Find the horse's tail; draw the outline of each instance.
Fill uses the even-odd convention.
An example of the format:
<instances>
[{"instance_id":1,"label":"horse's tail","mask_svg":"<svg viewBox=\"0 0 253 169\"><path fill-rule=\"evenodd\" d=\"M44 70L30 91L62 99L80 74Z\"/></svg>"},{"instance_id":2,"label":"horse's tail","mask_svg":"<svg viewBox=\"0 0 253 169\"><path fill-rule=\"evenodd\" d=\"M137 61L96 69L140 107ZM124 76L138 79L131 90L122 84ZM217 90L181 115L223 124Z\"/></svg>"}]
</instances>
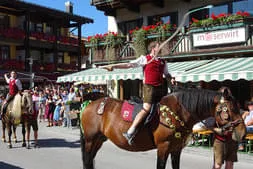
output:
<instances>
[{"instance_id":1,"label":"horse's tail","mask_svg":"<svg viewBox=\"0 0 253 169\"><path fill-rule=\"evenodd\" d=\"M84 163L85 165L84 161L85 163L85 140L83 132L80 126L80 137L81 151L83 164L83 168L85 169Z\"/></svg>"},{"instance_id":2,"label":"horse's tail","mask_svg":"<svg viewBox=\"0 0 253 169\"><path fill-rule=\"evenodd\" d=\"M16 95L15 96L13 100L13 103L10 113L11 116L14 117L16 125L17 124L20 122L21 116L21 103L22 97L18 94Z\"/></svg>"},{"instance_id":3,"label":"horse's tail","mask_svg":"<svg viewBox=\"0 0 253 169\"><path fill-rule=\"evenodd\" d=\"M84 134L80 128L80 134L81 132L80 137L81 149L82 159L83 165L83 169L94 169L94 162L93 157L94 159L92 152L87 151L86 148L86 142Z\"/></svg>"},{"instance_id":4,"label":"horse's tail","mask_svg":"<svg viewBox=\"0 0 253 169\"><path fill-rule=\"evenodd\" d=\"M80 138L81 150L83 165L83 169L94 169L93 163L93 159L92 152L87 151L86 148L86 140L84 134L83 124L82 119L83 113L85 109L91 102L90 100L87 100L82 104L80 114Z\"/></svg>"}]
</instances>

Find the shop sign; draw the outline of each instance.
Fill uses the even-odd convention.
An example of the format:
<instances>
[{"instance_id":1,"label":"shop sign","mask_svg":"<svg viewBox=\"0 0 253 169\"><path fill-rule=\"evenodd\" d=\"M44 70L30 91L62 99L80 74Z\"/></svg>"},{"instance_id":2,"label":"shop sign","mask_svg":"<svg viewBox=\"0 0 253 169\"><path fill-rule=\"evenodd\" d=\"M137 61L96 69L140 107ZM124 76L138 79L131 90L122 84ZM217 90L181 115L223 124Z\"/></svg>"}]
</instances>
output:
<instances>
[{"instance_id":1,"label":"shop sign","mask_svg":"<svg viewBox=\"0 0 253 169\"><path fill-rule=\"evenodd\" d=\"M238 43L245 42L246 40L246 32L245 27L241 27L241 28L228 29L224 30L214 31L209 32L195 33L191 36L193 36L193 46L196 47L206 46L223 44Z\"/></svg>"}]
</instances>

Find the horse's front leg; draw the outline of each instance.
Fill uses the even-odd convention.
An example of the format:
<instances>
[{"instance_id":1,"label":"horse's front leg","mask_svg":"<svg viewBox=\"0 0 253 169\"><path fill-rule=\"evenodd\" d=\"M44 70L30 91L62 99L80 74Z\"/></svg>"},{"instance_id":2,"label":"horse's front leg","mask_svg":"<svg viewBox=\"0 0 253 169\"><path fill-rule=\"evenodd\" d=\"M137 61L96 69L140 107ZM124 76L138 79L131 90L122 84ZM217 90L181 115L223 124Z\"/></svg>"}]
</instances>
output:
<instances>
[{"instance_id":1,"label":"horse's front leg","mask_svg":"<svg viewBox=\"0 0 253 169\"><path fill-rule=\"evenodd\" d=\"M7 145L8 143L8 148L12 148L11 137L12 133L11 124L9 123L5 126L7 127L8 135L8 142Z\"/></svg>"},{"instance_id":2,"label":"horse's front leg","mask_svg":"<svg viewBox=\"0 0 253 169\"><path fill-rule=\"evenodd\" d=\"M22 147L26 147L26 141L25 137L26 131L24 121L22 124L22 137L23 135L22 143Z\"/></svg>"},{"instance_id":3,"label":"horse's front leg","mask_svg":"<svg viewBox=\"0 0 253 169\"><path fill-rule=\"evenodd\" d=\"M157 169L164 169L166 168L166 164L168 157L169 153L168 148L168 144L169 146L168 142L166 142L159 144L157 147Z\"/></svg>"},{"instance_id":4,"label":"horse's front leg","mask_svg":"<svg viewBox=\"0 0 253 169\"><path fill-rule=\"evenodd\" d=\"M5 133L6 125L3 121L2 123L2 141L5 142L6 142L6 138ZM3 120L3 119L2 118L2 120Z\"/></svg>"},{"instance_id":5,"label":"horse's front leg","mask_svg":"<svg viewBox=\"0 0 253 169\"><path fill-rule=\"evenodd\" d=\"M181 150L174 152L171 153L171 161L172 169L179 169L180 167L180 159L182 148Z\"/></svg>"},{"instance_id":6,"label":"horse's front leg","mask_svg":"<svg viewBox=\"0 0 253 169\"><path fill-rule=\"evenodd\" d=\"M16 129L17 128L15 124L12 125L13 133L13 140L16 144L17 142Z\"/></svg>"}]
</instances>

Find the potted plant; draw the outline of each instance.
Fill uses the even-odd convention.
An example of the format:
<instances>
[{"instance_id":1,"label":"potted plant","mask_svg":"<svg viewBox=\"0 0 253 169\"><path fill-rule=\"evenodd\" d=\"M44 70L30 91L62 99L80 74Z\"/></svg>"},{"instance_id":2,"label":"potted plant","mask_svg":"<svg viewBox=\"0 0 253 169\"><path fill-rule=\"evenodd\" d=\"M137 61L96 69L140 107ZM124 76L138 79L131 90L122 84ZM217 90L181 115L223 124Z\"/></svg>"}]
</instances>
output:
<instances>
[{"instance_id":1,"label":"potted plant","mask_svg":"<svg viewBox=\"0 0 253 169\"><path fill-rule=\"evenodd\" d=\"M131 36L132 34L133 44L136 51L136 56L138 57L141 55L145 54L147 50L147 46L150 42L154 41L158 41L160 42L165 40L167 38L165 37L171 36L172 32L175 30L176 26L177 25L173 25L168 22L167 23L157 22L157 23L153 25L143 26L142 28L138 28L138 27L133 30L130 31Z\"/></svg>"},{"instance_id":2,"label":"potted plant","mask_svg":"<svg viewBox=\"0 0 253 169\"><path fill-rule=\"evenodd\" d=\"M117 59L116 58L116 46L121 46L123 44L124 40L124 36L122 36L114 32L109 32L105 34L104 35L105 43L106 49L105 47L106 51L106 58L110 61Z\"/></svg>"},{"instance_id":3,"label":"potted plant","mask_svg":"<svg viewBox=\"0 0 253 169\"><path fill-rule=\"evenodd\" d=\"M132 35L133 41L133 45L135 49L136 55L137 58L142 55L145 54L146 54L147 50L146 45L146 33L145 29L140 29L136 28L136 29L129 33L133 34Z\"/></svg>"}]
</instances>

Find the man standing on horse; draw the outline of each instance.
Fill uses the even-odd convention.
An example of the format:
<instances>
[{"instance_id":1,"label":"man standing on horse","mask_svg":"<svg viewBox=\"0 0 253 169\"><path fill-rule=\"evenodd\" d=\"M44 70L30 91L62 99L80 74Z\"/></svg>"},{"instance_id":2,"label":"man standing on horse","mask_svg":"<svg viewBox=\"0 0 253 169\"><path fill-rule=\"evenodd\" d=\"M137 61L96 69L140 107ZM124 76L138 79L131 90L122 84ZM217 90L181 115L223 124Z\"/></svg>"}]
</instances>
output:
<instances>
[{"instance_id":1,"label":"man standing on horse","mask_svg":"<svg viewBox=\"0 0 253 169\"><path fill-rule=\"evenodd\" d=\"M8 73L4 74L5 79L6 81L9 85L9 93L7 95L5 104L3 105L2 114L3 115L5 114L9 103L10 103L10 101L14 99L14 98L17 93L21 94L22 90L22 84L20 80L18 79L17 78L17 73L15 71L11 71L10 76L10 78L8 77Z\"/></svg>"},{"instance_id":2,"label":"man standing on horse","mask_svg":"<svg viewBox=\"0 0 253 169\"><path fill-rule=\"evenodd\" d=\"M143 56L143 55L129 63L118 65L114 65L106 67L107 70L112 71L114 67L115 68L121 68L121 69L141 66L143 67L144 77L143 84L144 82L143 89L143 107L139 113L137 115L132 124L126 133L123 133L123 136L128 140L128 144L131 145L134 138L139 128L140 128L140 124L142 124L148 115L151 109L151 105L156 103L160 101L160 99L165 95L162 91L163 77L163 75L170 80L173 85L175 82L175 80L168 71L168 67L166 61L158 57L157 56L160 50L160 44L157 42L150 46L150 54Z\"/></svg>"}]
</instances>

